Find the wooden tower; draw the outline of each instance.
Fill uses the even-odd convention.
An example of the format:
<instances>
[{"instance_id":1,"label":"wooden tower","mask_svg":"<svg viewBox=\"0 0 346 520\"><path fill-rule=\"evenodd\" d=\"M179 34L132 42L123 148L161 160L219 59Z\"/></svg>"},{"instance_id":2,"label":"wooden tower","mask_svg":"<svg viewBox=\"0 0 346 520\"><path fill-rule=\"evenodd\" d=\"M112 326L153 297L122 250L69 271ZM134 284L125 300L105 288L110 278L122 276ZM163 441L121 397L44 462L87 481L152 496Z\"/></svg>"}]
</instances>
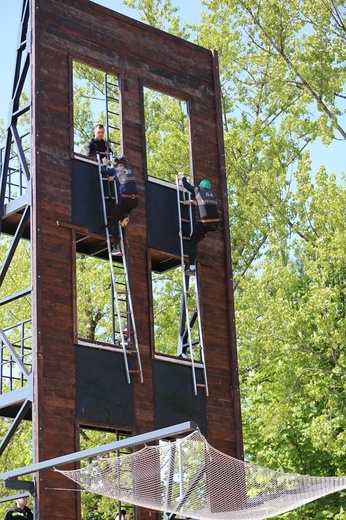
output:
<instances>
[{"instance_id":1,"label":"wooden tower","mask_svg":"<svg viewBox=\"0 0 346 520\"><path fill-rule=\"evenodd\" d=\"M8 363L19 367L22 383L3 392L0 398L1 416L15 418L12 434L21 420L32 419L34 427L34 460L38 462L79 450L79 429L84 426L138 434L190 420L196 421L212 446L235 457L242 458L240 401L238 384L227 195L217 54L105 8L89 0L24 0L17 63L6 146L2 152L2 179L1 188L2 232L14 237L0 279L4 280L15 250L21 238L31 241L32 265L32 286L12 296L13 300L31 293L32 337L29 358L2 331L2 352L8 352ZM74 150L74 122L73 67L76 62L118 78L120 135L118 150L127 155L137 175L139 190L139 203L126 230L129 247L128 266L143 372L143 382L133 374L130 384L126 381L122 353L113 345L89 344L78 336L76 301L76 253L105 258L105 241L98 190L98 168ZM221 211L221 222L218 230L200 243L198 260L200 299L209 395L201 389L195 396L192 385L190 361L174 356L157 355L154 346L152 271L162 272L179 264L176 192L174 182L156 180L153 171L149 171L144 100L145 88L183 101L187 105L190 175L195 182L208 177L217 193ZM55 490L69 485L62 476L50 471L42 471L35 481L39 518L79 518L78 494ZM16 127L23 114L30 114L31 152L30 158ZM17 152L18 174L25 181L11 193L11 152L14 141ZM31 100L23 106L19 95L31 70ZM147 518L149 511L138 509L137 518Z\"/></svg>"}]
</instances>

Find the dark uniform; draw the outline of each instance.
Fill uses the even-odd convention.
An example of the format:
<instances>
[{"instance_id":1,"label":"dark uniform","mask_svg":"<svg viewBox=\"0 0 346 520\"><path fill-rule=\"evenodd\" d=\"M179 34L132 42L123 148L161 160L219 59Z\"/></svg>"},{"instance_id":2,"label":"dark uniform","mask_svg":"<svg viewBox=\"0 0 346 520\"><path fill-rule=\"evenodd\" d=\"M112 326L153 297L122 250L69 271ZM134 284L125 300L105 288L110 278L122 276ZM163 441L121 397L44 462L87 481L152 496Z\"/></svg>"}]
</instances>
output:
<instances>
[{"instance_id":1,"label":"dark uniform","mask_svg":"<svg viewBox=\"0 0 346 520\"><path fill-rule=\"evenodd\" d=\"M4 520L33 520L33 514L29 507L25 506L23 510L21 509L16 505L13 508L8 510L5 515Z\"/></svg>"},{"instance_id":2,"label":"dark uniform","mask_svg":"<svg viewBox=\"0 0 346 520\"><path fill-rule=\"evenodd\" d=\"M124 164L121 164L116 167L108 169L102 168L102 173L114 178L116 184L117 198L117 203L111 212L112 220L112 232L115 249L118 245L120 240L119 227L119 221L123 221L125 217L129 217L132 210L138 206L138 190L133 171L130 167Z\"/></svg>"},{"instance_id":3,"label":"dark uniform","mask_svg":"<svg viewBox=\"0 0 346 520\"><path fill-rule=\"evenodd\" d=\"M109 147L107 151L107 145L105 140L104 139L98 140L95 139L95 137L93 137L87 141L84 146L84 155L88 156L89 157L96 158L96 157L98 153L102 156L101 157L106 155L108 153L112 152L110 148Z\"/></svg>"},{"instance_id":4,"label":"dark uniform","mask_svg":"<svg viewBox=\"0 0 346 520\"><path fill-rule=\"evenodd\" d=\"M216 193L214 190L192 185L187 181L186 177L182 177L182 181L184 188L190 192L197 204L197 222L193 230L189 245L189 259L190 265L195 265L197 250L197 244L204 238L205 238L208 232L216 230L220 219L217 206L217 198Z\"/></svg>"}]
</instances>

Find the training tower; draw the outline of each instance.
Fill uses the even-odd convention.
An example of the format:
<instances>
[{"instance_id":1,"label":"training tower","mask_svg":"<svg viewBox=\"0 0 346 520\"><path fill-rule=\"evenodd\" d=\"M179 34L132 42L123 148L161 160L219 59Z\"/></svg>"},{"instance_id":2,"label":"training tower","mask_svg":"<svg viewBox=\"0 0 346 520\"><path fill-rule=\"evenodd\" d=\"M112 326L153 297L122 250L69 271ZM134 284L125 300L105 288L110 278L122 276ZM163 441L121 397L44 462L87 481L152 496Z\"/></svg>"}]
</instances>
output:
<instances>
[{"instance_id":1,"label":"training tower","mask_svg":"<svg viewBox=\"0 0 346 520\"><path fill-rule=\"evenodd\" d=\"M214 447L235 457L242 458L242 443L233 300L231 259L219 75L217 54L105 8L89 0L24 0L18 42L16 66L5 147L1 151L1 235L9 246L0 275L3 287L21 241L31 244L31 280L27 285L1 294L2 309L12 308L25 298L31 314L0 325L1 343L1 380L0 415L15 419L0 447L1 454L22 421L33 421L34 463L78 451L81 427L139 434L191 420L196 422ZM141 363L139 372L137 359L112 342L88 341L78 334L76 257L81 254L107 260L97 164L87 160L75 149L76 127L73 77L75 66L94 69L105 76L105 115L108 128L113 128L113 115L119 122L119 141L112 141L112 148L127 155L137 175L140 205L133 212L126 233L128 246L126 255ZM207 177L217 193L221 216L220 228L199 245L198 270L199 315L204 342L203 360L194 363L177 348L177 356L155 350L155 330L153 273L165 273L180 265L177 189L174 180L156 178L150 155L145 104L147 93L177 99L186 105L189 175L195 183ZM57 473L46 470L36 475L35 486L37 511L40 517L75 519L80 513L79 494L62 490L73 485ZM159 155L171 154L168 162L179 163L171 149L162 146ZM109 78L116 78L118 113L114 116L114 86ZM149 511L137 509L137 518L149 518Z\"/></svg>"}]
</instances>

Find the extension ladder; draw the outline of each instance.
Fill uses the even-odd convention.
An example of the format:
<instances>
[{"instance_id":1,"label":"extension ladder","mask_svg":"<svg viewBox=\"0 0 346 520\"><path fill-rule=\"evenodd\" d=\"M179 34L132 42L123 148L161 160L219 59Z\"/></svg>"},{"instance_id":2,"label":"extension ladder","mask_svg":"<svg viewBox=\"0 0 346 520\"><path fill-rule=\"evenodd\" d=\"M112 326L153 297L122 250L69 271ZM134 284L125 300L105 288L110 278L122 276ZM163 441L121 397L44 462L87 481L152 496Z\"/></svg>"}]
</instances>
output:
<instances>
[{"instance_id":1,"label":"extension ladder","mask_svg":"<svg viewBox=\"0 0 346 520\"><path fill-rule=\"evenodd\" d=\"M178 175L176 178L176 187L178 211L180 252L181 258L182 282L182 297L180 323L180 329L178 341L178 356L191 360L192 376L195 396L199 387L205 388L206 395L209 395L205 358L201 319L198 277L197 268L194 276L189 276L185 275L185 266L184 241L189 241L193 231L193 220L191 198L190 193L182 187L180 188ZM202 383L197 382L196 371L198 367L202 367L203 379ZM188 216L182 215L182 206L189 204ZM189 356L185 353L189 350Z\"/></svg>"},{"instance_id":2,"label":"extension ladder","mask_svg":"<svg viewBox=\"0 0 346 520\"><path fill-rule=\"evenodd\" d=\"M123 228L119 224L120 236L120 247L122 254L122 263L118 262L114 264L111 252L112 248L109 231L106 204L106 198L114 198L116 203L116 188L111 194L109 181L107 181L108 187L108 194L104 188L104 179L102 178L100 157L98 154L98 165L101 195L106 238L111 277L112 299L113 335L113 343L122 349L126 374L127 382L131 382L130 374L139 374L141 383L143 380L143 375L140 354L138 339L133 308L126 255L126 248L124 242ZM129 370L128 355L136 356L138 369L134 370Z\"/></svg>"},{"instance_id":3,"label":"extension ladder","mask_svg":"<svg viewBox=\"0 0 346 520\"><path fill-rule=\"evenodd\" d=\"M116 146L120 147L120 143L113 140L111 142L111 137L118 136L120 135L120 130L119 125L120 125L119 102L119 86L118 82L114 83L110 81L107 73L105 73L104 78L104 84L106 107L106 121L107 143L110 142L112 146Z\"/></svg>"}]
</instances>

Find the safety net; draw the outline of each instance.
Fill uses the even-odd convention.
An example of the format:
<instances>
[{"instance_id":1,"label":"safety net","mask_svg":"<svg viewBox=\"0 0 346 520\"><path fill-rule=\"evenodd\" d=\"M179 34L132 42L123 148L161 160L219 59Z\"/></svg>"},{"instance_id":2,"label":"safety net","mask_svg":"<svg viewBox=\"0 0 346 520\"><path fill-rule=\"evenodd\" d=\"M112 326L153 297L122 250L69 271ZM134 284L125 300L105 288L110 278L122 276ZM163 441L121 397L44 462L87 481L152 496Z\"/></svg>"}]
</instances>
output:
<instances>
[{"instance_id":1,"label":"safety net","mask_svg":"<svg viewBox=\"0 0 346 520\"><path fill-rule=\"evenodd\" d=\"M161 442L156 446L145 447L131 454L120 456L100 457L76 470L60 472L79 484L87 491L144 507L195 519L256 520L276 516L326 495L346 488L346 477L315 477L274 471L241 461L225 454L212 447L198 429L189 435L173 442Z\"/></svg>"}]
</instances>

